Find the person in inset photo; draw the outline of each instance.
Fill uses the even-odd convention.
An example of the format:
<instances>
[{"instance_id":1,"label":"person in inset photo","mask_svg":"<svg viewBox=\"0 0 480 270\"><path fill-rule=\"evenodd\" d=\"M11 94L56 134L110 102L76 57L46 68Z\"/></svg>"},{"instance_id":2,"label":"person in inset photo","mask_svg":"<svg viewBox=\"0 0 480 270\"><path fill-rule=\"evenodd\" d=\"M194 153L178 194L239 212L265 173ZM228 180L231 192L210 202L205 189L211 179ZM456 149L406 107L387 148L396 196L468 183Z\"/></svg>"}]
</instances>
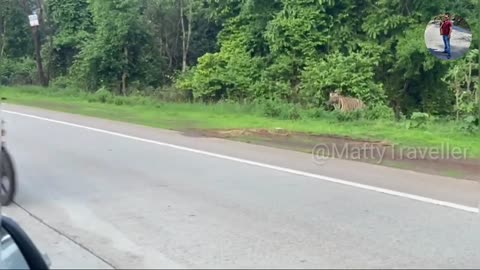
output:
<instances>
[{"instance_id":1,"label":"person in inset photo","mask_svg":"<svg viewBox=\"0 0 480 270\"><path fill-rule=\"evenodd\" d=\"M456 14L446 12L436 16L429 21L425 30L425 42L428 49L434 56L442 60L455 60L464 56L469 50L472 40L472 33L468 24L464 18Z\"/></svg>"},{"instance_id":2,"label":"person in inset photo","mask_svg":"<svg viewBox=\"0 0 480 270\"><path fill-rule=\"evenodd\" d=\"M453 29L453 23L450 19L450 14L446 13L441 23L440 28L440 35L443 37L444 49L443 53L447 53L447 59L451 59L451 46L450 42L451 36Z\"/></svg>"}]
</instances>

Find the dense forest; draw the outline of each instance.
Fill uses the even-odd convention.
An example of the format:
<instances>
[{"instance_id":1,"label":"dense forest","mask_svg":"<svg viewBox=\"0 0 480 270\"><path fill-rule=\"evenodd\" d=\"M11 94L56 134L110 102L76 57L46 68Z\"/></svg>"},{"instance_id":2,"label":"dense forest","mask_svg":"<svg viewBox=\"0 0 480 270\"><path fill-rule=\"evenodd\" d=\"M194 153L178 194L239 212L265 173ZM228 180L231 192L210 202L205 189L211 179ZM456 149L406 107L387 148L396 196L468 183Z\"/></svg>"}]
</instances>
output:
<instances>
[{"instance_id":1,"label":"dense forest","mask_svg":"<svg viewBox=\"0 0 480 270\"><path fill-rule=\"evenodd\" d=\"M109 91L117 95L143 94L182 102L254 102L271 101L309 108L329 109L326 103L329 93L338 89L345 95L359 98L382 114L395 114L397 118L408 117L416 111L448 118L466 119L469 123L478 125L480 110L478 31L479 27L478 8L474 0L453 1L449 0L264 0L0 0L0 85L35 84L60 88L74 88L92 92ZM457 61L441 61L430 54L423 39L426 25L432 18L445 12L465 18L473 32L473 42L469 54ZM33 11L39 15L40 26L37 30L30 27L28 17Z\"/></svg>"}]
</instances>

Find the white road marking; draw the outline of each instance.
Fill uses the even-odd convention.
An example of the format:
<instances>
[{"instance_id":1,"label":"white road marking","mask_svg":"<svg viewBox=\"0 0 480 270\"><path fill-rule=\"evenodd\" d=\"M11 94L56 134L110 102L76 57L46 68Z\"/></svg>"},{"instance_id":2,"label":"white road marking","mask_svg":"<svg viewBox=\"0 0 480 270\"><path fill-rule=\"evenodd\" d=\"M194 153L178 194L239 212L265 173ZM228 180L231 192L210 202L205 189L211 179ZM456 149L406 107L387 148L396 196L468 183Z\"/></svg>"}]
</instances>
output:
<instances>
[{"instance_id":1,"label":"white road marking","mask_svg":"<svg viewBox=\"0 0 480 270\"><path fill-rule=\"evenodd\" d=\"M120 137L142 142L149 143L162 146L190 152L221 159L228 160L259 167L266 168L287 173L311 178L358 188L413 200L432 204L456 209L474 213L480 213L480 209L473 207L416 195L377 187L358 183L339 179L321 175L306 172L282 167L253 161L200 150L172 144L162 142L138 137L110 131L67 122L18 112L6 110L2 110L6 113L12 114L45 121L88 130Z\"/></svg>"}]
</instances>

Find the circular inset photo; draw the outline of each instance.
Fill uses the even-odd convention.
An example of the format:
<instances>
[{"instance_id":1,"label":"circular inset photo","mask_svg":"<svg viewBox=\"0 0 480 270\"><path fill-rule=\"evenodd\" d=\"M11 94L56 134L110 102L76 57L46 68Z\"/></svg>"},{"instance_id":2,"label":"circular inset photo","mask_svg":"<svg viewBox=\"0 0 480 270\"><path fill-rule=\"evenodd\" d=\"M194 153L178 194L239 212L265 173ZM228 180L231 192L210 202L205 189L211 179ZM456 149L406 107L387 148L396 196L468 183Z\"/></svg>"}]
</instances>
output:
<instances>
[{"instance_id":1,"label":"circular inset photo","mask_svg":"<svg viewBox=\"0 0 480 270\"><path fill-rule=\"evenodd\" d=\"M472 32L467 22L461 16L451 13L445 13L435 16L428 24L425 31L425 42L428 49L433 55L442 60L455 60L464 56L469 50L472 40Z\"/></svg>"}]
</instances>

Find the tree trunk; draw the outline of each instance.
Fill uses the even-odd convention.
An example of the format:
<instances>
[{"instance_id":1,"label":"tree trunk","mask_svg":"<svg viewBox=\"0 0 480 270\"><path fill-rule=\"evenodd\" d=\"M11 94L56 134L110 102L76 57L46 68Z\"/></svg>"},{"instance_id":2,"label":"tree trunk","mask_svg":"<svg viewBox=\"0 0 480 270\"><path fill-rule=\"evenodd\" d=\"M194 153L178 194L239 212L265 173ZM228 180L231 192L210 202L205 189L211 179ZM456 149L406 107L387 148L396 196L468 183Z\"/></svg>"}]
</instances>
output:
<instances>
[{"instance_id":1,"label":"tree trunk","mask_svg":"<svg viewBox=\"0 0 480 270\"><path fill-rule=\"evenodd\" d=\"M454 82L455 88L456 106L456 120L458 123L459 119L459 114L460 110L459 105L460 101L459 103L460 90L458 84L457 78L457 74L458 72L455 73Z\"/></svg>"},{"instance_id":2,"label":"tree trunk","mask_svg":"<svg viewBox=\"0 0 480 270\"><path fill-rule=\"evenodd\" d=\"M184 4L183 0L181 0L180 2L179 0L180 6L180 18L182 34L182 72L185 72L186 70L186 63L187 57L186 53L187 43L185 26L184 19Z\"/></svg>"},{"instance_id":3,"label":"tree trunk","mask_svg":"<svg viewBox=\"0 0 480 270\"><path fill-rule=\"evenodd\" d=\"M41 46L40 31L39 27L43 27L43 1L37 0L37 4L39 5L40 10L40 14L38 14L38 17L40 25L41 26L31 27L32 31L32 37L35 47L35 55L38 74L41 85L45 87L48 86L49 83L45 75L42 62L41 53ZM32 11L30 5L27 0L19 0L19 4L23 9L26 15L30 15Z\"/></svg>"},{"instance_id":4,"label":"tree trunk","mask_svg":"<svg viewBox=\"0 0 480 270\"><path fill-rule=\"evenodd\" d=\"M474 89L475 93L475 104L478 106L480 106L480 99L479 95L480 89L480 83L478 86L477 84L477 89Z\"/></svg>"},{"instance_id":5,"label":"tree trunk","mask_svg":"<svg viewBox=\"0 0 480 270\"><path fill-rule=\"evenodd\" d=\"M472 79L471 80L472 76L472 63L469 63L469 71L467 75L466 75L467 91L470 92L470 87Z\"/></svg>"},{"instance_id":6,"label":"tree trunk","mask_svg":"<svg viewBox=\"0 0 480 270\"><path fill-rule=\"evenodd\" d=\"M459 97L457 92L456 97L456 108L457 106L456 111L456 120L458 123L459 119Z\"/></svg>"},{"instance_id":7,"label":"tree trunk","mask_svg":"<svg viewBox=\"0 0 480 270\"><path fill-rule=\"evenodd\" d=\"M169 70L171 69L173 65L173 61L174 59L170 50L168 43L168 37L165 33L165 41L164 45L165 43L164 49L165 47L165 52L169 60L169 64L168 66Z\"/></svg>"},{"instance_id":8,"label":"tree trunk","mask_svg":"<svg viewBox=\"0 0 480 270\"><path fill-rule=\"evenodd\" d=\"M397 120L401 120L401 115L402 111L404 114L405 112L404 106L402 109L402 98L401 94L397 93L395 93L394 96L394 113ZM404 94L402 95L405 95L410 86L410 81L408 80L404 81L403 90L399 92Z\"/></svg>"},{"instance_id":9,"label":"tree trunk","mask_svg":"<svg viewBox=\"0 0 480 270\"><path fill-rule=\"evenodd\" d=\"M37 0L37 6L39 10L38 17L41 31L44 32L45 32L46 24L45 26L44 6L44 2L41 0Z\"/></svg>"},{"instance_id":10,"label":"tree trunk","mask_svg":"<svg viewBox=\"0 0 480 270\"><path fill-rule=\"evenodd\" d=\"M188 18L187 32L186 49L185 49L183 62L185 66L184 67L184 71L186 70L187 66L187 62L190 42L192 30L192 24L193 16L192 3L189 2L188 7L188 14L187 18Z\"/></svg>"},{"instance_id":11,"label":"tree trunk","mask_svg":"<svg viewBox=\"0 0 480 270\"><path fill-rule=\"evenodd\" d=\"M475 92L475 103L480 106L479 93L478 86L477 89Z\"/></svg>"},{"instance_id":12,"label":"tree trunk","mask_svg":"<svg viewBox=\"0 0 480 270\"><path fill-rule=\"evenodd\" d=\"M50 82L51 78L55 76L55 74L54 73L52 77L52 61L48 61L47 64L47 70L46 74L47 78L47 81ZM49 38L49 45L50 51L49 49L50 56L50 60L52 56L53 40L53 36L52 36L50 37Z\"/></svg>"},{"instance_id":13,"label":"tree trunk","mask_svg":"<svg viewBox=\"0 0 480 270\"><path fill-rule=\"evenodd\" d=\"M122 77L122 82L121 89L123 96L126 96L127 82L127 76L126 72L123 72Z\"/></svg>"},{"instance_id":14,"label":"tree trunk","mask_svg":"<svg viewBox=\"0 0 480 270\"><path fill-rule=\"evenodd\" d=\"M189 3L188 6L188 17L187 15L188 20L187 33L186 48L184 49L182 65L182 72L185 72L187 69L187 60L189 49L190 40L192 29L192 24L193 14L192 7L192 3ZM190 89L187 93L187 99L191 102L189 103L193 103L194 96L193 95L193 91Z\"/></svg>"},{"instance_id":15,"label":"tree trunk","mask_svg":"<svg viewBox=\"0 0 480 270\"><path fill-rule=\"evenodd\" d=\"M126 62L122 76L122 93L125 97L127 94L127 88L128 68L128 49L126 46L124 49L124 54L126 61Z\"/></svg>"},{"instance_id":16,"label":"tree trunk","mask_svg":"<svg viewBox=\"0 0 480 270\"><path fill-rule=\"evenodd\" d=\"M48 86L48 82L45 76L45 75L42 62L41 53L41 48L40 35L38 27L32 27L32 34L34 42L35 48L36 63L40 82L42 86L46 87Z\"/></svg>"},{"instance_id":17,"label":"tree trunk","mask_svg":"<svg viewBox=\"0 0 480 270\"><path fill-rule=\"evenodd\" d=\"M2 26L1 43L0 52L0 59L3 58L5 50L5 40L7 28L7 18L6 15L3 19Z\"/></svg>"}]
</instances>

